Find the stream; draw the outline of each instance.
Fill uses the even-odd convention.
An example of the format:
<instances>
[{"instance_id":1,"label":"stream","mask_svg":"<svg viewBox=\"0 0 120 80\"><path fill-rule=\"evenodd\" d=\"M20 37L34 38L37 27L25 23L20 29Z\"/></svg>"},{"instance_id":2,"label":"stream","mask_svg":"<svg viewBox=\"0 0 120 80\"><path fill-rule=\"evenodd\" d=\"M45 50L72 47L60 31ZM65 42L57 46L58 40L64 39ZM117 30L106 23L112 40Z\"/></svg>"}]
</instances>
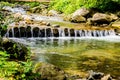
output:
<instances>
[{"instance_id":1,"label":"stream","mask_svg":"<svg viewBox=\"0 0 120 80\"><path fill-rule=\"evenodd\" d=\"M85 76L90 70L103 72L106 74L110 74L115 78L116 78L120 77L120 54L120 37L118 36L112 35L114 36L98 37L61 37L55 38L57 37L41 38L9 38L17 42L27 45L28 48L30 48L31 52L35 54L35 57L34 62L43 62L52 64L64 70L68 73L74 75L80 75ZM63 24L63 23L68 26L70 25L75 26L76 26L76 24L68 23L69 22L64 22L62 19L54 17L40 16L33 14L32 13L32 17L36 20L42 20L49 21L53 23L58 23Z\"/></svg>"},{"instance_id":2,"label":"stream","mask_svg":"<svg viewBox=\"0 0 120 80\"><path fill-rule=\"evenodd\" d=\"M21 39L17 38L11 38L11 39L23 44L27 45L30 49L33 54L34 52L35 57L33 61L36 63L39 62L43 62L52 64L59 67L64 70L68 73L72 75L79 75L84 76L91 70L96 71L103 72L106 74L111 74L114 78L118 78L120 76L119 71L120 73L120 58L119 54L120 50L120 37L114 36L115 37L107 36L109 37L105 37L97 38L99 37L94 38L90 37L76 38L41 38L43 39L37 38L25 38Z\"/></svg>"}]
</instances>

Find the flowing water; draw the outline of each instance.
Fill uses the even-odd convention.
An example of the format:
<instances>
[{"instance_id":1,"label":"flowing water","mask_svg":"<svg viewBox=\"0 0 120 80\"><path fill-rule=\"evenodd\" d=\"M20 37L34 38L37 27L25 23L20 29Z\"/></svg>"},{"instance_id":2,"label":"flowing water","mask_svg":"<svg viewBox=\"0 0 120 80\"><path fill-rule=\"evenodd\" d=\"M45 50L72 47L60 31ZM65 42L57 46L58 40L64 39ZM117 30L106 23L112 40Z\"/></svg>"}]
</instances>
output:
<instances>
[{"instance_id":1,"label":"flowing water","mask_svg":"<svg viewBox=\"0 0 120 80\"><path fill-rule=\"evenodd\" d=\"M113 75L113 77L117 78L120 76L119 72L120 72L120 51L120 37L116 36L109 36L107 37L92 37L72 38L68 37L60 38L41 38L43 39L37 38L22 39L16 38L11 38L11 39L27 45L35 55L36 56L34 61L37 62L46 62L57 66L69 73L73 75L78 75L85 76L88 71L91 70L103 72L107 74L109 74Z\"/></svg>"},{"instance_id":2,"label":"flowing water","mask_svg":"<svg viewBox=\"0 0 120 80\"><path fill-rule=\"evenodd\" d=\"M14 30L12 27L12 34L11 34L10 35L8 30L6 36L13 40L17 42L19 42L28 46L32 52L33 53L35 53L35 62L44 62L52 64L57 66L64 70L68 73L74 75L78 75L85 76L87 72L91 70L103 72L107 74L111 74L112 76L116 78L120 78L120 37L115 34L114 30L74 30L73 34L75 35L72 38L70 32L72 30L68 29L67 33L67 37L66 35L66 31L65 33L64 29L59 29L58 27L58 36L56 37L54 36L52 28L51 31L51 36L47 37L46 30L45 28L44 36L42 39L41 36L34 37L33 28L32 28L30 33L31 33L32 36L29 38L26 37L28 36L24 36L24 38L22 38L21 39L23 33L26 34L26 32L23 32L21 35L20 32L21 32L19 28L17 33L19 33L19 36L20 38L15 38L15 34L16 35ZM49 20L47 19L51 20L51 19L56 21L55 18L49 18L39 16L39 17L34 18L37 20ZM41 34L40 29L37 35L39 35ZM17 8L16 12L19 12ZM32 17L36 16L38 15L35 15ZM62 20L58 22L60 22L63 20L59 19ZM12 12L12 9L11 10ZM10 32L11 33L11 30Z\"/></svg>"}]
</instances>

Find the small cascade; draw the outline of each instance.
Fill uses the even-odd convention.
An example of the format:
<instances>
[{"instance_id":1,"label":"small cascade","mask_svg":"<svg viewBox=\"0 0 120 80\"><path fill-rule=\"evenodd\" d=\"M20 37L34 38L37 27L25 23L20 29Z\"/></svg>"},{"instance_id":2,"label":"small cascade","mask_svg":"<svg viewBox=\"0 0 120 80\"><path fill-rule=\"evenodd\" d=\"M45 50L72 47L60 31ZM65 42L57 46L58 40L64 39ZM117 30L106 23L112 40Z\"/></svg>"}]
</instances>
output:
<instances>
[{"instance_id":1,"label":"small cascade","mask_svg":"<svg viewBox=\"0 0 120 80\"><path fill-rule=\"evenodd\" d=\"M68 37L70 37L70 29L68 29Z\"/></svg>"},{"instance_id":2,"label":"small cascade","mask_svg":"<svg viewBox=\"0 0 120 80\"><path fill-rule=\"evenodd\" d=\"M31 28L31 36L33 39L33 28Z\"/></svg>"},{"instance_id":3,"label":"small cascade","mask_svg":"<svg viewBox=\"0 0 120 80\"><path fill-rule=\"evenodd\" d=\"M51 27L51 37L55 36L53 34L53 29Z\"/></svg>"},{"instance_id":4,"label":"small cascade","mask_svg":"<svg viewBox=\"0 0 120 80\"><path fill-rule=\"evenodd\" d=\"M42 37L96 37L111 36L115 36L116 34L114 30L113 29L109 30L83 30L85 29L78 30L66 28L53 28L55 29L51 28L44 28L40 29L39 27L33 27L27 26L29 27L17 27L9 29L8 30L5 36L8 37L25 37L29 38L33 37L31 38L35 37L39 37L37 38Z\"/></svg>"},{"instance_id":5,"label":"small cascade","mask_svg":"<svg viewBox=\"0 0 120 80\"><path fill-rule=\"evenodd\" d=\"M12 35L14 38L14 28L12 28Z\"/></svg>"},{"instance_id":6,"label":"small cascade","mask_svg":"<svg viewBox=\"0 0 120 80\"><path fill-rule=\"evenodd\" d=\"M75 37L77 37L77 32L79 31L75 30L74 29Z\"/></svg>"},{"instance_id":7,"label":"small cascade","mask_svg":"<svg viewBox=\"0 0 120 80\"><path fill-rule=\"evenodd\" d=\"M63 28L61 32L63 38L64 36L65 38L65 33Z\"/></svg>"},{"instance_id":8,"label":"small cascade","mask_svg":"<svg viewBox=\"0 0 120 80\"><path fill-rule=\"evenodd\" d=\"M44 29L45 35L45 37L47 37L46 28Z\"/></svg>"}]
</instances>

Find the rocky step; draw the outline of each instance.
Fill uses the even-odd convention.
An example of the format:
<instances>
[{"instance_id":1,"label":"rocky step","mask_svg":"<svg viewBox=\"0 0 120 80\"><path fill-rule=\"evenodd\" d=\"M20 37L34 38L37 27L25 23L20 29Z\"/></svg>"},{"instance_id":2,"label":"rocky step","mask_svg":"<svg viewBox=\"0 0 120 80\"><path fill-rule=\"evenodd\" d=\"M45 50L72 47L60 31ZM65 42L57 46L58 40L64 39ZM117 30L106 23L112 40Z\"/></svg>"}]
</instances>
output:
<instances>
[{"instance_id":1,"label":"rocky step","mask_svg":"<svg viewBox=\"0 0 120 80\"><path fill-rule=\"evenodd\" d=\"M114 29L101 29L103 30L99 29L81 29L67 28L58 28L60 27L53 28L47 27L49 28L44 27L46 28L34 27L29 26L25 27L13 27L8 29L6 35L4 36L9 37L28 37L26 38L33 37L84 37L88 36L89 37L99 37L112 35L116 35L116 33Z\"/></svg>"}]
</instances>

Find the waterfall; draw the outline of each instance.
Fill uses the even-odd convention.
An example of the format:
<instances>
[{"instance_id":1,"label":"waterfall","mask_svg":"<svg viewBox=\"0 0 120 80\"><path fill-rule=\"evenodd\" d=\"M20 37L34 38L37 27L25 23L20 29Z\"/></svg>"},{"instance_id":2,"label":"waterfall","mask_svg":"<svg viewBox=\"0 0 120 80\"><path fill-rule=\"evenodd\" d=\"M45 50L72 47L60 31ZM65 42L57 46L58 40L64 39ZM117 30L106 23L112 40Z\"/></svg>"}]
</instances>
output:
<instances>
[{"instance_id":1,"label":"waterfall","mask_svg":"<svg viewBox=\"0 0 120 80\"><path fill-rule=\"evenodd\" d=\"M14 28L12 28L12 35L14 38Z\"/></svg>"},{"instance_id":2,"label":"waterfall","mask_svg":"<svg viewBox=\"0 0 120 80\"><path fill-rule=\"evenodd\" d=\"M51 37L53 37L54 36L52 27L51 29Z\"/></svg>"},{"instance_id":3,"label":"waterfall","mask_svg":"<svg viewBox=\"0 0 120 80\"><path fill-rule=\"evenodd\" d=\"M44 29L45 31L45 37L47 37L46 28Z\"/></svg>"},{"instance_id":4,"label":"waterfall","mask_svg":"<svg viewBox=\"0 0 120 80\"><path fill-rule=\"evenodd\" d=\"M62 31L62 37L65 37L65 33L63 28Z\"/></svg>"},{"instance_id":5,"label":"waterfall","mask_svg":"<svg viewBox=\"0 0 120 80\"><path fill-rule=\"evenodd\" d=\"M79 31L75 30L74 29L75 37L77 37L77 32Z\"/></svg>"},{"instance_id":6,"label":"waterfall","mask_svg":"<svg viewBox=\"0 0 120 80\"><path fill-rule=\"evenodd\" d=\"M61 28L58 29L59 35L59 37L62 37L62 32Z\"/></svg>"},{"instance_id":7,"label":"waterfall","mask_svg":"<svg viewBox=\"0 0 120 80\"><path fill-rule=\"evenodd\" d=\"M68 37L70 37L70 29L68 29Z\"/></svg>"},{"instance_id":8,"label":"waterfall","mask_svg":"<svg viewBox=\"0 0 120 80\"><path fill-rule=\"evenodd\" d=\"M33 39L33 28L31 28L31 33Z\"/></svg>"},{"instance_id":9,"label":"waterfall","mask_svg":"<svg viewBox=\"0 0 120 80\"><path fill-rule=\"evenodd\" d=\"M35 37L54 37L55 34L55 37L66 37L64 36L73 37L96 37L111 36L115 36L116 34L114 30L115 29L105 30L82 30L84 29L80 30L77 30L65 28L66 29L56 28L55 31L56 29L55 33L53 30L55 30L51 28L46 28L42 29L36 28L36 29L31 27L29 30L31 34L30 38L31 36L32 38ZM7 37L18 37L16 35L17 33L19 37L28 37L26 36L30 33L24 32L28 29L24 27L20 27L18 28L17 28L19 32L16 33L15 30L17 29L15 28L8 29L6 34L4 35Z\"/></svg>"}]
</instances>

